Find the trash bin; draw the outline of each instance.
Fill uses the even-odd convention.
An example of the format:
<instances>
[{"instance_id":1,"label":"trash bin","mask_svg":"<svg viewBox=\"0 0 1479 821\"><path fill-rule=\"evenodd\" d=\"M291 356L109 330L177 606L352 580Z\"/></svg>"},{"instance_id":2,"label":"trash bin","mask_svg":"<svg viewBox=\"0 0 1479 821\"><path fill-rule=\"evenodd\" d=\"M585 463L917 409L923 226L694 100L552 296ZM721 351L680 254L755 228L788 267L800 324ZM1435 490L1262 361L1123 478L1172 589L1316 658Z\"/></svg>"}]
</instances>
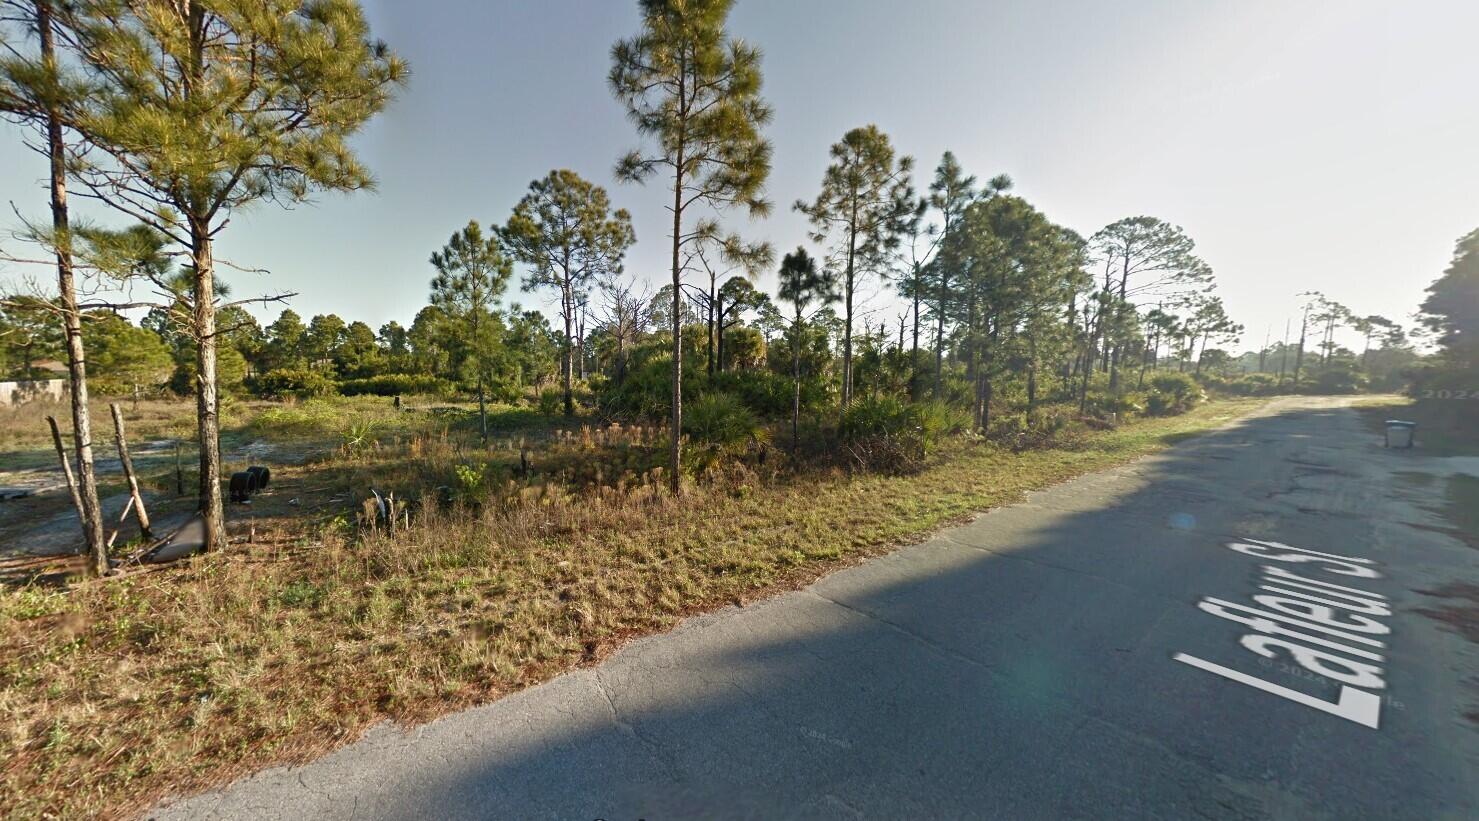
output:
<instances>
[{"instance_id":1,"label":"trash bin","mask_svg":"<svg viewBox=\"0 0 1479 821\"><path fill-rule=\"evenodd\" d=\"M1396 420L1386 420L1385 425L1385 446L1389 448L1411 448L1413 445L1416 423L1408 421Z\"/></svg>"}]
</instances>

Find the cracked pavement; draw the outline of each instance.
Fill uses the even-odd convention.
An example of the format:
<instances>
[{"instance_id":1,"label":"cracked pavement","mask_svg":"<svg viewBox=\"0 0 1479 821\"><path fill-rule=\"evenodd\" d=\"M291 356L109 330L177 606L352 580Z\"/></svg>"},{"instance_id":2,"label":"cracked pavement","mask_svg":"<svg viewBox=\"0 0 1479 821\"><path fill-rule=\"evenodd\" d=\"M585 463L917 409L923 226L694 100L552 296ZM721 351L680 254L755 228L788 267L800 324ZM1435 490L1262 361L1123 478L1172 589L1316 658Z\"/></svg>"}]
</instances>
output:
<instances>
[{"instance_id":1,"label":"cracked pavement","mask_svg":"<svg viewBox=\"0 0 1479 821\"><path fill-rule=\"evenodd\" d=\"M1479 553L1440 531L1434 506L1455 463L1411 451L1386 451L1341 399L1280 399L1253 416L1155 456L1059 485L915 545L824 578L805 590L689 619L672 632L632 642L596 669L582 669L493 703L406 730L381 724L359 741L306 766L268 770L219 790L159 807L150 816L161 819L782 818L951 817L1466 818L1479 816L1479 729L1462 714L1479 708L1479 648L1415 610L1434 602L1419 592L1449 581L1479 581ZM1222 547L1242 537L1377 560L1384 576L1374 585L1392 604L1382 727L1374 730L1173 661L1184 651L1329 700L1335 685L1267 667L1237 643L1245 628L1196 609L1202 596L1244 597L1252 591L1260 562ZM1438 477L1425 488L1402 479L1415 472Z\"/></svg>"}]
</instances>

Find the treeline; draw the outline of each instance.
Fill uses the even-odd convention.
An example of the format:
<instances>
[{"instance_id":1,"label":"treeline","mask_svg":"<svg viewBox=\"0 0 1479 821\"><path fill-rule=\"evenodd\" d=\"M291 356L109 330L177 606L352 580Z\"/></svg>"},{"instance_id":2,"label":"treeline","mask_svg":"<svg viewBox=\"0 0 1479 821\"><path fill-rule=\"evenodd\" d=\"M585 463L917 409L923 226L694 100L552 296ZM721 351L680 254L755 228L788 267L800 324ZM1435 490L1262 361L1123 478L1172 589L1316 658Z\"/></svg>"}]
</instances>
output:
<instances>
[{"instance_id":1,"label":"treeline","mask_svg":"<svg viewBox=\"0 0 1479 821\"><path fill-rule=\"evenodd\" d=\"M1423 323L1437 345L1437 354L1413 369L1411 391L1418 400L1435 400L1445 403L1456 421L1472 426L1479 410L1479 228L1457 240L1452 263L1428 288L1421 315Z\"/></svg>"},{"instance_id":2,"label":"treeline","mask_svg":"<svg viewBox=\"0 0 1479 821\"><path fill-rule=\"evenodd\" d=\"M51 222L25 231L57 273L56 292L4 301L4 368L30 374L44 354L65 360L72 389L76 456L83 485L92 483L87 380L109 393L167 389L195 395L199 419L201 499L211 546L223 543L218 447L221 395L235 390L262 396L427 392L476 396L479 404L530 396L551 412L668 420L668 478L675 493L693 464L683 453L684 434L707 451L761 441L786 422L792 450L916 451L938 432L960 429L1020 439L1070 424L1184 410L1202 396L1196 377L1236 382L1249 367L1226 351L1243 333L1216 293L1214 273L1181 227L1151 216L1126 217L1083 237L1018 195L1005 174L981 182L947 151L928 174L873 124L846 130L832 147L814 197L791 205L810 221L809 242L789 253L743 237L734 218L764 219L775 207L765 194L772 161L760 51L726 31L732 0L642 1L640 32L613 45L607 84L634 124L639 146L616 159L616 179L669 191L666 284L652 293L623 267L635 232L605 189L566 169L536 179L499 225L467 224L430 254L428 302L408 328L283 311L263 328L244 306L278 304L291 293L234 298L218 280L214 244L236 209L262 202L299 202L318 190L362 190L374 181L345 143L405 82L406 66L370 33L358 2L267 0L263 10L95 1L1 0L12 23L9 56L0 61L0 112L23 124L50 166ZM1342 360L1327 307L1307 312L1288 385L1306 385L1305 335L1325 322L1320 374ZM125 229L72 224L66 209L70 189L114 210ZM515 275L557 307L554 322L505 300ZM95 568L106 567L94 498L83 498ZM100 283L149 297L110 303L88 297ZM876 294L891 288L903 310L879 309ZM779 276L774 295L754 287L768 271ZM1256 372L1270 374L1270 346L1264 345ZM1369 338L1388 328L1369 317Z\"/></svg>"},{"instance_id":3,"label":"treeline","mask_svg":"<svg viewBox=\"0 0 1479 821\"><path fill-rule=\"evenodd\" d=\"M1212 351L1204 363L1212 374L1209 384L1237 392L1256 394L1286 393L1345 394L1367 391L1400 391L1410 384L1421 357L1413 343L1412 334L1402 325L1381 315L1360 315L1319 292L1302 292L1297 323L1291 318L1279 340L1273 341L1274 328L1268 328L1262 346L1230 360L1226 352ZM1336 343L1336 334L1345 330L1355 331L1362 339L1359 351Z\"/></svg>"}]
</instances>

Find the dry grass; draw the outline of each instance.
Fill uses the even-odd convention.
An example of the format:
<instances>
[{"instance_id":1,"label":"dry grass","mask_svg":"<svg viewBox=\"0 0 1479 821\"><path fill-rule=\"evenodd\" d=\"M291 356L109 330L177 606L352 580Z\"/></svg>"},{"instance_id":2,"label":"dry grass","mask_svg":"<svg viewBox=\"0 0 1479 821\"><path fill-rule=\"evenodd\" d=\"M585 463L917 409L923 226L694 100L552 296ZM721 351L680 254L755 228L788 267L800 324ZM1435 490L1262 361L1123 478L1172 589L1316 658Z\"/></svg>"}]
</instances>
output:
<instances>
[{"instance_id":1,"label":"dry grass","mask_svg":"<svg viewBox=\"0 0 1479 821\"><path fill-rule=\"evenodd\" d=\"M194 435L195 419L193 403L180 400L143 400L136 405L128 400L95 399L88 404L93 426L106 439L111 441L112 424L108 405L110 401L117 401L126 414L130 439L187 438ZM70 406L64 403L37 402L0 410L0 451L50 450L52 442L45 417L55 415L65 434L70 428Z\"/></svg>"},{"instance_id":2,"label":"dry grass","mask_svg":"<svg viewBox=\"0 0 1479 821\"><path fill-rule=\"evenodd\" d=\"M0 670L0 791L14 817L127 815L168 793L189 792L273 763L301 761L351 740L383 717L412 722L509 693L600 658L631 636L667 629L684 615L800 585L832 569L890 549L977 510L1012 501L1032 489L1136 457L1246 412L1259 400L1218 402L1181 417L1141 421L1089 436L1070 447L1011 453L986 444L962 444L954 455L913 476L846 476L840 473L784 478L735 467L676 501L660 490L661 476L643 469L650 432L563 434L545 454L546 481L517 483L505 472L518 447L512 441L484 468L457 440L436 434L345 449L329 463L287 469L284 482L257 507L258 540L166 569L61 590L30 586L0 591L3 666ZM478 505L423 503L409 532L357 530L342 493L373 475L402 488L432 486L458 463L476 469L481 487L459 488ZM603 458L561 459L577 452Z\"/></svg>"}]
</instances>

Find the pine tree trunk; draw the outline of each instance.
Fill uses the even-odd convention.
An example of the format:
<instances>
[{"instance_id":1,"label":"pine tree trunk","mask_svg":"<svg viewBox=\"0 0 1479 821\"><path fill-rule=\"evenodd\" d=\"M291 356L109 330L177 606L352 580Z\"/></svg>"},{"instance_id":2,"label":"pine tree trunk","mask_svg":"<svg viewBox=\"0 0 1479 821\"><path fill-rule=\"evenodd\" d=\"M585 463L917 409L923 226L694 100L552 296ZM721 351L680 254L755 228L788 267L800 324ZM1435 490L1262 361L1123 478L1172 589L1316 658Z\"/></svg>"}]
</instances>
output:
<instances>
[{"instance_id":1,"label":"pine tree trunk","mask_svg":"<svg viewBox=\"0 0 1479 821\"><path fill-rule=\"evenodd\" d=\"M1292 380L1293 385L1297 388L1299 384L1300 376L1305 349L1306 338L1308 323L1308 312L1307 309L1302 320L1301 328Z\"/></svg>"},{"instance_id":2,"label":"pine tree trunk","mask_svg":"<svg viewBox=\"0 0 1479 821\"><path fill-rule=\"evenodd\" d=\"M682 389L681 383L682 365L681 311L682 307L680 248L682 240L681 234L682 216L682 179L683 153L680 146L677 157L674 191L671 270L673 289L672 312L673 349L672 364L672 393L671 436L669 460L670 488L675 496L681 492L680 470L681 462Z\"/></svg>"},{"instance_id":3,"label":"pine tree trunk","mask_svg":"<svg viewBox=\"0 0 1479 821\"><path fill-rule=\"evenodd\" d=\"M1038 365L1037 344L1035 336L1028 335L1029 355L1027 378L1027 410L1030 417L1037 404L1037 377Z\"/></svg>"},{"instance_id":4,"label":"pine tree trunk","mask_svg":"<svg viewBox=\"0 0 1479 821\"><path fill-rule=\"evenodd\" d=\"M574 354L575 356L574 319L573 314L574 310L573 297L567 287L562 294L564 327L565 331L565 348L562 366L562 380L564 408L564 412L567 417L574 415L573 388Z\"/></svg>"},{"instance_id":5,"label":"pine tree trunk","mask_svg":"<svg viewBox=\"0 0 1479 821\"><path fill-rule=\"evenodd\" d=\"M801 316L798 310L792 332L793 364L793 406L792 429L792 454L794 458L798 451L799 445L799 416L801 396L800 351Z\"/></svg>"},{"instance_id":6,"label":"pine tree trunk","mask_svg":"<svg viewBox=\"0 0 1479 821\"><path fill-rule=\"evenodd\" d=\"M845 411L850 402L852 394L852 335L855 276L856 214L856 205L854 205L851 221L849 225L849 243L845 275L845 315L842 392L841 407Z\"/></svg>"},{"instance_id":7,"label":"pine tree trunk","mask_svg":"<svg viewBox=\"0 0 1479 821\"><path fill-rule=\"evenodd\" d=\"M1142 352L1141 365L1138 377L1136 390L1142 390L1144 385L1145 375L1148 366L1158 346L1158 335L1153 337L1154 341L1153 346L1146 346Z\"/></svg>"},{"instance_id":8,"label":"pine tree trunk","mask_svg":"<svg viewBox=\"0 0 1479 821\"><path fill-rule=\"evenodd\" d=\"M715 330L717 338L716 367L717 372L721 373L725 371L725 344L724 340L726 327L725 318L725 312L722 302L722 295L716 294L716 326Z\"/></svg>"},{"instance_id":9,"label":"pine tree trunk","mask_svg":"<svg viewBox=\"0 0 1479 821\"><path fill-rule=\"evenodd\" d=\"M219 392L217 378L217 343L215 321L212 242L205 218L196 216L189 219L192 245L192 263L195 269L193 320L193 330L197 340L197 414L200 451L199 502L205 533L204 550L222 549L227 543L224 519L224 505L219 478L221 470L219 431Z\"/></svg>"},{"instance_id":10,"label":"pine tree trunk","mask_svg":"<svg viewBox=\"0 0 1479 821\"><path fill-rule=\"evenodd\" d=\"M707 305L707 374L711 379L716 371L716 317L715 302L717 298L716 277L711 274Z\"/></svg>"},{"instance_id":11,"label":"pine tree trunk","mask_svg":"<svg viewBox=\"0 0 1479 821\"><path fill-rule=\"evenodd\" d=\"M480 424L480 440L482 445L486 446L488 442L488 431L484 380L481 373L478 378L478 382L477 386Z\"/></svg>"},{"instance_id":12,"label":"pine tree trunk","mask_svg":"<svg viewBox=\"0 0 1479 821\"><path fill-rule=\"evenodd\" d=\"M918 266L916 266L914 281L914 293L912 299L912 332L910 367L910 382L909 393L912 400L918 400L919 365L920 311L921 299L919 293L919 273Z\"/></svg>"},{"instance_id":13,"label":"pine tree trunk","mask_svg":"<svg viewBox=\"0 0 1479 821\"><path fill-rule=\"evenodd\" d=\"M109 571L100 504L97 493L91 434L85 356L70 245L63 137L61 125L52 112L48 112L46 123L50 172L50 195L59 289L65 331L72 419L74 427L81 523L88 557L87 569L90 576L101 576ZM51 69L55 63L50 2L39 0L36 5L38 31L40 36L42 60Z\"/></svg>"}]
</instances>

